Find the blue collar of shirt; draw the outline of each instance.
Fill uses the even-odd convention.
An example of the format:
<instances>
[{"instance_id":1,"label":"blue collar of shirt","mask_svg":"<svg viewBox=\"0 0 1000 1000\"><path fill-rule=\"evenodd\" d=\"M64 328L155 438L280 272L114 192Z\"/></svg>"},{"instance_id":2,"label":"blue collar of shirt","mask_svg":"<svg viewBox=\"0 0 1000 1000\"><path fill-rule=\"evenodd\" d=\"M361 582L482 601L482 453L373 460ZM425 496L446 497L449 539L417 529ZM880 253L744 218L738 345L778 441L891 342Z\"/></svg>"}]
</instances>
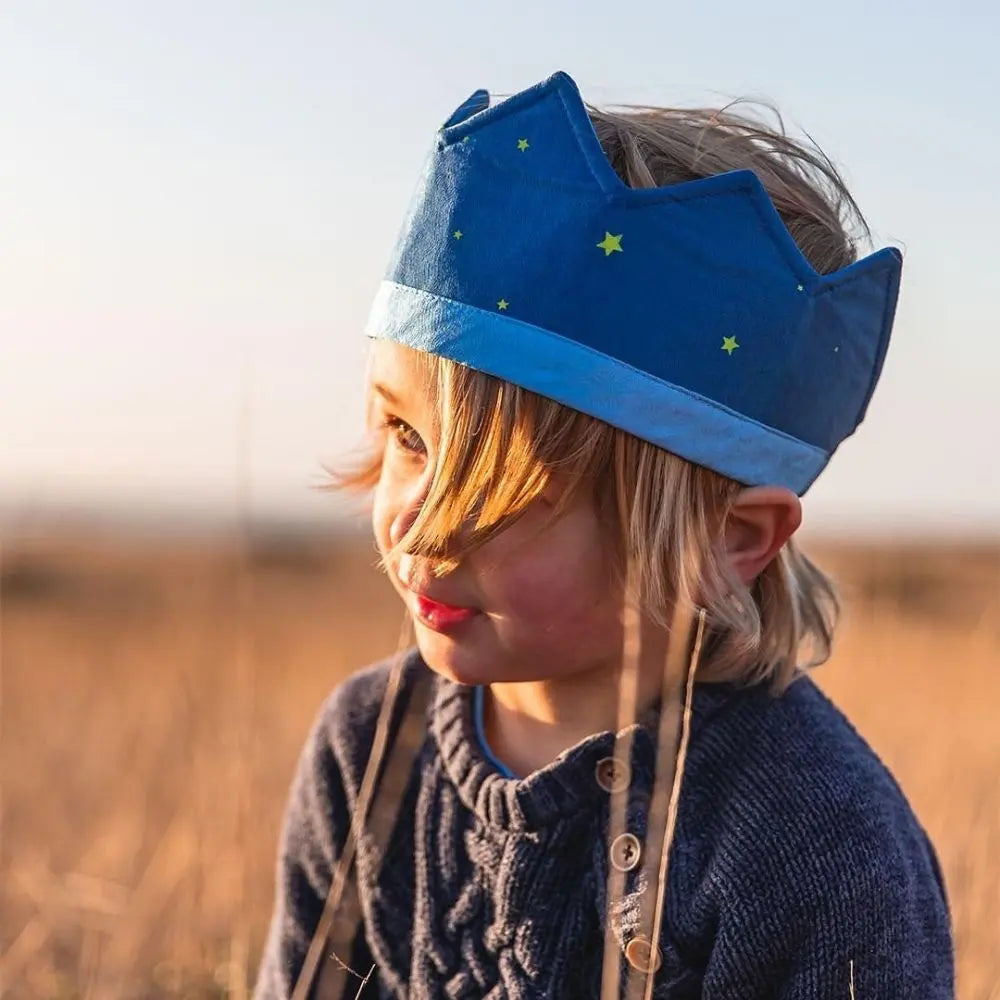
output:
<instances>
[{"instance_id":1,"label":"blue collar of shirt","mask_svg":"<svg viewBox=\"0 0 1000 1000\"><path fill-rule=\"evenodd\" d=\"M483 685L477 685L474 690L474 720L476 735L481 751L486 758L497 770L503 777L513 779L518 777L497 758L491 749L486 738L484 724L484 689Z\"/></svg>"}]
</instances>

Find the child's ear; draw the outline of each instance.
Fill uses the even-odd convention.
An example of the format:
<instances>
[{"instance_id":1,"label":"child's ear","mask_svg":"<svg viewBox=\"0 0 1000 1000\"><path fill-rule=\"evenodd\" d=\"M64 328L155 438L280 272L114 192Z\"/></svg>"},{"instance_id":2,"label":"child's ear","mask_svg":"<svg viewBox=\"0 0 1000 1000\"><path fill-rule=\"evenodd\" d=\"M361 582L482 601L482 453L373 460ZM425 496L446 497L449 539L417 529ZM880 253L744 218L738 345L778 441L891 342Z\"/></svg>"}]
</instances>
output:
<instances>
[{"instance_id":1,"label":"child's ear","mask_svg":"<svg viewBox=\"0 0 1000 1000\"><path fill-rule=\"evenodd\" d=\"M767 567L801 523L801 503L795 493L782 486L748 487L739 493L732 505L726 525L725 535L727 555L735 573L745 584L749 584Z\"/></svg>"}]
</instances>

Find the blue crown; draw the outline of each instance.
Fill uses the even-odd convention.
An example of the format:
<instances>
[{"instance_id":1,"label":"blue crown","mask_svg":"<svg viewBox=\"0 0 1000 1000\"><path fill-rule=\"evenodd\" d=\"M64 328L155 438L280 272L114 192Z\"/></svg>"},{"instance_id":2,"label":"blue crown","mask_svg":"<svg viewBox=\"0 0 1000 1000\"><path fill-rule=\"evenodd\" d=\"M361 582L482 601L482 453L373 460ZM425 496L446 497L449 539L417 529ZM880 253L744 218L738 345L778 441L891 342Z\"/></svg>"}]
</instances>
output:
<instances>
[{"instance_id":1,"label":"blue crown","mask_svg":"<svg viewBox=\"0 0 1000 1000\"><path fill-rule=\"evenodd\" d=\"M739 170L662 188L631 189L617 176L599 143L576 85L566 74L561 73L490 108L488 93L479 90L454 113L439 132L370 318L366 332L458 361L575 408L747 485L778 484L803 494L838 446L861 422L882 366L895 311L903 258L896 248L885 248L832 274L819 275L794 242L755 173Z\"/></svg>"}]
</instances>

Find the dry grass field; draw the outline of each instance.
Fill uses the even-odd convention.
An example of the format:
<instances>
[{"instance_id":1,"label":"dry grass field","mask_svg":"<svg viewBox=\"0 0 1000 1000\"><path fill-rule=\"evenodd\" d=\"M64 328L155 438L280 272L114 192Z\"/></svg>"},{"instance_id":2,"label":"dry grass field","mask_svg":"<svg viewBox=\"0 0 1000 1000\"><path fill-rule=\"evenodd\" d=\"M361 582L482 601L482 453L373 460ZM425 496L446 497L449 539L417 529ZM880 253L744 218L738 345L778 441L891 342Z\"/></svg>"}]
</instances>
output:
<instances>
[{"instance_id":1,"label":"dry grass field","mask_svg":"<svg viewBox=\"0 0 1000 1000\"><path fill-rule=\"evenodd\" d=\"M270 912L276 838L287 787L302 739L322 698L346 673L393 649L401 613L387 585L374 570L370 542L263 533L246 545L222 538L145 538L49 531L9 534L3 542L0 611L2 838L0 845L0 992L9 997L247 997ZM1000 547L839 547L814 550L842 582L847 608L835 658L814 674L895 773L939 851L952 900L961 1000L1000 998Z\"/></svg>"}]
</instances>

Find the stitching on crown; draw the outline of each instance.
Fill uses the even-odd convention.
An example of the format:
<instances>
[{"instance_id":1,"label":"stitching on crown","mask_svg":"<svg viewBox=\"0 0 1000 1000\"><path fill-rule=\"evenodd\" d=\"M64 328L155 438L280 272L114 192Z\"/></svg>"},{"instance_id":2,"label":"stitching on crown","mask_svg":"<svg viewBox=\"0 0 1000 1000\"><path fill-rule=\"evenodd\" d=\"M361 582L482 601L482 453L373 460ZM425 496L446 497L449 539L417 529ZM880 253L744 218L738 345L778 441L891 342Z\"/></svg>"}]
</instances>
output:
<instances>
[{"instance_id":1,"label":"stitching on crown","mask_svg":"<svg viewBox=\"0 0 1000 1000\"><path fill-rule=\"evenodd\" d=\"M550 94L549 80L544 83L515 94L498 104L492 104L464 121L440 130L437 134L444 139L443 147L447 148L461 143L461 138L467 134L471 135L495 121L502 120L525 108L529 108L542 101Z\"/></svg>"},{"instance_id":2,"label":"stitching on crown","mask_svg":"<svg viewBox=\"0 0 1000 1000\"><path fill-rule=\"evenodd\" d=\"M566 96L563 92L563 88L557 87L555 91L567 123L571 130L579 152L586 164L587 168L601 192L606 195L610 195L614 192L608 191L603 180L595 166L592 158L579 131L576 120L567 102ZM617 177L609 163L608 166L613 175ZM601 149L601 156L605 155Z\"/></svg>"},{"instance_id":3,"label":"stitching on crown","mask_svg":"<svg viewBox=\"0 0 1000 1000\"><path fill-rule=\"evenodd\" d=\"M798 247L764 189L763 194L774 212L773 219L760 202L750 183L732 184L724 190L677 192L676 187L707 183L735 172L713 175L679 185L643 190L643 201L637 201L623 194L641 189L624 188L622 192L610 192L579 182L553 179L519 170L474 147L464 150L465 155L489 167L502 176L519 178L539 188L583 194L593 201L601 201L614 206L617 210L634 211L675 204L686 204L725 196L743 196L750 200L765 235L778 251L793 277L823 284L821 288L806 288L805 294L817 297L835 292L838 288L846 287L870 274L893 270L896 262L890 254L877 264L860 269L846 277L839 277L854 267L881 253L884 247L836 271L822 274L815 269ZM784 227L790 245L775 232L773 227L779 224ZM461 144L453 144L445 149L462 149Z\"/></svg>"},{"instance_id":4,"label":"stitching on crown","mask_svg":"<svg viewBox=\"0 0 1000 1000\"><path fill-rule=\"evenodd\" d=\"M608 162L609 174L618 180L620 187L610 190L593 162L591 151L580 134L577 121L568 104L569 98L557 81L551 78L530 91L524 91L499 104L477 113L473 118L482 117L478 122L467 121L447 128L448 142L439 147L441 151L462 147L458 134L471 134L489 126L492 121L507 118L525 108L532 107L556 96L577 148L597 189L580 182L550 179L515 169L476 149L467 149L467 155L491 166L501 174L520 178L539 187L556 190L585 192L594 197L598 196L619 209L633 210L669 203L684 203L740 192L750 199L763 229L795 278L824 283L824 288L805 290L810 295L828 294L837 287L851 283L872 270L876 273L893 268L893 259L872 269L864 268L847 278L837 281L837 276L874 256L877 251L834 272L820 274L797 245L762 182L742 182L723 191L678 193L676 188L708 182L725 174L718 174L688 182L649 189L633 189L623 183ZM752 172L752 168L740 168ZM603 152L598 142L597 149Z\"/></svg>"},{"instance_id":5,"label":"stitching on crown","mask_svg":"<svg viewBox=\"0 0 1000 1000\"><path fill-rule=\"evenodd\" d=\"M673 186L654 189L641 189L644 193L641 201L637 201L626 194L636 189L626 188L621 192L609 192L582 182L554 179L525 172L503 162L475 147L463 149L462 144L451 144L442 151L456 149L504 177L515 177L538 188L579 194L594 202L603 202L628 212L648 210L652 208L706 201L713 198L733 196L744 197L751 202L762 232L780 255L793 278L808 280L811 284L824 279L824 288L806 288L806 294L816 296L828 294L839 287L848 285L870 273L872 269L863 269L845 279L837 280L837 276L854 265L823 275L815 270L786 230L791 246L775 232L773 226L785 224L771 202L773 220L760 202L749 183L732 184L722 190L676 191L677 187L708 183L729 174L719 174ZM892 261L890 257L887 262L877 266L874 270L892 269ZM596 178L588 160L587 165L592 177ZM770 199L765 190L764 197Z\"/></svg>"},{"instance_id":6,"label":"stitching on crown","mask_svg":"<svg viewBox=\"0 0 1000 1000\"><path fill-rule=\"evenodd\" d=\"M881 373L888 344L887 328L890 310L895 299L898 295L898 278L893 281L896 291L894 296L892 288L885 290L881 325L880 326L876 360L872 367L872 372L865 396L854 418L854 425L856 429L867 409L873 395L876 384Z\"/></svg>"}]
</instances>

